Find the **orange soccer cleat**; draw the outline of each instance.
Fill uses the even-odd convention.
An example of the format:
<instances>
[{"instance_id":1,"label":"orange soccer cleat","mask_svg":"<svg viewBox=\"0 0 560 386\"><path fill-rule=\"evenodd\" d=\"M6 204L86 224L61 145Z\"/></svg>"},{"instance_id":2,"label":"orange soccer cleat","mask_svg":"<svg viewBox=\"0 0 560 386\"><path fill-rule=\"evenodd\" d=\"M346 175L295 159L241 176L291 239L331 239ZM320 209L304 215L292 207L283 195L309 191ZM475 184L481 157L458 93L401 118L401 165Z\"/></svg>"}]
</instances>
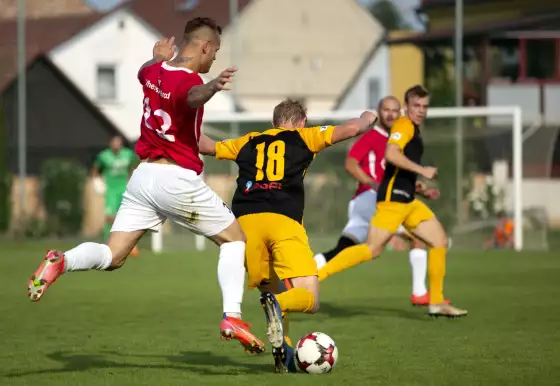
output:
<instances>
[{"instance_id":1,"label":"orange soccer cleat","mask_svg":"<svg viewBox=\"0 0 560 386\"><path fill-rule=\"evenodd\" d=\"M253 334L251 333L249 324L240 319L224 315L224 316L220 325L221 338L228 340L235 339L239 341L247 352L259 354L265 351L264 343Z\"/></svg>"},{"instance_id":2,"label":"orange soccer cleat","mask_svg":"<svg viewBox=\"0 0 560 386\"><path fill-rule=\"evenodd\" d=\"M430 296L429 292L424 293L426 294L420 296L412 295L411 296L411 304L414 306L428 306L430 302ZM447 299L443 302L446 304L451 304L450 300Z\"/></svg>"},{"instance_id":3,"label":"orange soccer cleat","mask_svg":"<svg viewBox=\"0 0 560 386\"><path fill-rule=\"evenodd\" d=\"M28 282L28 296L31 301L39 301L46 291L58 278L58 277L64 273L65 263L65 257L62 252L55 250L49 250L40 266L32 276Z\"/></svg>"},{"instance_id":4,"label":"orange soccer cleat","mask_svg":"<svg viewBox=\"0 0 560 386\"><path fill-rule=\"evenodd\" d=\"M139 253L139 250L137 246L135 246L130 253L131 256L134 257L138 257Z\"/></svg>"}]
</instances>

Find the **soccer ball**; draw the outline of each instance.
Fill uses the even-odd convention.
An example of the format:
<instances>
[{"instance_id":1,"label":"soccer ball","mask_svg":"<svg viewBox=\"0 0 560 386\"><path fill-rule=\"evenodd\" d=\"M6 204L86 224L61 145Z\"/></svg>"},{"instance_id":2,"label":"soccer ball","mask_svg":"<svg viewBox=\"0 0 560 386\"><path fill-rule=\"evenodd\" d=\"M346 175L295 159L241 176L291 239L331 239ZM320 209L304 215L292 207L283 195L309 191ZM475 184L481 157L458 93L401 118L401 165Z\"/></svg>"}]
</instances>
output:
<instances>
[{"instance_id":1,"label":"soccer ball","mask_svg":"<svg viewBox=\"0 0 560 386\"><path fill-rule=\"evenodd\" d=\"M334 341L326 334L319 332L313 332L302 337L297 344L295 355L297 365L303 372L314 374L321 374L331 372L337 362L338 356L338 350Z\"/></svg>"}]
</instances>

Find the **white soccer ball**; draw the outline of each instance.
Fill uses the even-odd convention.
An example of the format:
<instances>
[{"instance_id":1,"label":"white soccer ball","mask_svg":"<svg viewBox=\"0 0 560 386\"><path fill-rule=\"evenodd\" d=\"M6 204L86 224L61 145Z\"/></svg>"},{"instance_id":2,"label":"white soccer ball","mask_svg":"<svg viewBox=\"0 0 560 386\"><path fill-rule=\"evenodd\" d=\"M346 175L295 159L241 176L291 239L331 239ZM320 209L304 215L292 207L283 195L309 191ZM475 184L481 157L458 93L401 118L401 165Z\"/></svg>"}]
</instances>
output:
<instances>
[{"instance_id":1,"label":"white soccer ball","mask_svg":"<svg viewBox=\"0 0 560 386\"><path fill-rule=\"evenodd\" d=\"M302 337L297 344L295 355L297 365L303 372L314 374L323 374L331 372L337 362L338 356L338 350L336 345L332 338L325 334L320 332L313 332Z\"/></svg>"}]
</instances>

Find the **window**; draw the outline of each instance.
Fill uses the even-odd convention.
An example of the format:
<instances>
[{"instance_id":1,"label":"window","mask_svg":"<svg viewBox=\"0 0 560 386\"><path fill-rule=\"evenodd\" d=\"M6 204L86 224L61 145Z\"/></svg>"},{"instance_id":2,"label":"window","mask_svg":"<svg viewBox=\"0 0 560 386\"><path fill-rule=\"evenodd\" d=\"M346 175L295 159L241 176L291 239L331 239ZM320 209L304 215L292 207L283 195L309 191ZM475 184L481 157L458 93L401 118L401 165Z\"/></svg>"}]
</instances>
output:
<instances>
[{"instance_id":1,"label":"window","mask_svg":"<svg viewBox=\"0 0 560 386\"><path fill-rule=\"evenodd\" d=\"M556 53L556 43L554 39L529 40L526 41L526 74L527 78L546 79L551 79L555 77Z\"/></svg>"},{"instance_id":2,"label":"window","mask_svg":"<svg viewBox=\"0 0 560 386\"><path fill-rule=\"evenodd\" d=\"M101 101L112 101L116 99L116 73L114 65L99 65L97 68L97 98Z\"/></svg>"},{"instance_id":3,"label":"window","mask_svg":"<svg viewBox=\"0 0 560 386\"><path fill-rule=\"evenodd\" d=\"M380 99L380 83L378 78L370 78L368 82L367 99L367 109L376 109Z\"/></svg>"}]
</instances>

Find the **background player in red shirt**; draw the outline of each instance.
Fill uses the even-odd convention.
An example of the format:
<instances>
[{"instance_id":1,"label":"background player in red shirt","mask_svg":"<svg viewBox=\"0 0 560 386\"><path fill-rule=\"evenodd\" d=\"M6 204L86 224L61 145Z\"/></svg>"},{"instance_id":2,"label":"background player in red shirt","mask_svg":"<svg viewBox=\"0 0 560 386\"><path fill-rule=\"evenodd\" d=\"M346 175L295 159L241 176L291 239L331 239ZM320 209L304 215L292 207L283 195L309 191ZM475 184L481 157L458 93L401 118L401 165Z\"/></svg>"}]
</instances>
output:
<instances>
[{"instance_id":1,"label":"background player in red shirt","mask_svg":"<svg viewBox=\"0 0 560 386\"><path fill-rule=\"evenodd\" d=\"M344 249L366 241L371 220L375 212L377 199L377 189L383 178L385 171L385 151L389 133L393 124L401 116L401 104L395 96L388 96L380 100L378 107L379 124L361 136L350 149L346 161L346 170L358 183L357 191L348 206L348 222L344 228L336 246L327 252L316 254L315 259L319 269ZM411 249L409 253L409 259L412 271L412 289L411 304L416 305L427 305L429 301L429 295L425 283L427 268L427 252L424 243L410 235L406 235L402 225L398 232L410 239Z\"/></svg>"},{"instance_id":2,"label":"background player in red shirt","mask_svg":"<svg viewBox=\"0 0 560 386\"><path fill-rule=\"evenodd\" d=\"M206 85L198 74L208 72L220 47L221 28L209 18L196 18L187 22L178 54L172 59L175 50L173 38L156 43L153 59L143 65L138 74L144 93L144 110L140 126L141 134L135 149L142 161L130 178L106 245L88 242L66 252L49 251L38 269L28 283L29 298L36 302L63 272L89 270L113 270L121 267L134 246L148 230L157 231L167 218L195 233L206 236L220 246L218 269L218 280L222 290L224 315L220 328L223 337L237 339L250 351L263 352L264 344L249 332L248 325L240 319L245 276L245 236L239 224L230 210L214 191L209 188L200 177L203 167L199 154L199 142L205 103L221 90L227 90L236 69L228 68Z\"/></svg>"}]
</instances>

